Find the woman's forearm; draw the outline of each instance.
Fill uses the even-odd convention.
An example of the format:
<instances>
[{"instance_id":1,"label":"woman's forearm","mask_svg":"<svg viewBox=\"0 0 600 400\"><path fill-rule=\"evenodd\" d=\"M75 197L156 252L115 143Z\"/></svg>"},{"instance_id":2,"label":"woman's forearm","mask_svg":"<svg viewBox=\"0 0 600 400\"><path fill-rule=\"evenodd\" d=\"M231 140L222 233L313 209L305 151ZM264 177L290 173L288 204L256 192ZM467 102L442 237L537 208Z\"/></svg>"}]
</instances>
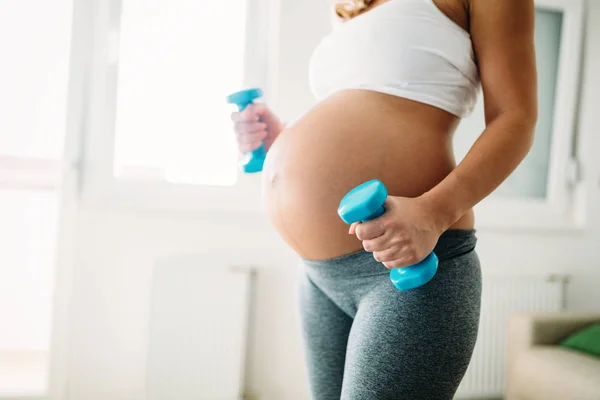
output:
<instances>
[{"instance_id":1,"label":"woman's forearm","mask_svg":"<svg viewBox=\"0 0 600 400\"><path fill-rule=\"evenodd\" d=\"M536 117L522 114L517 115L506 112L493 120L474 144L460 164L443 180L433 188L421 196L428 205L438 217L441 229L445 230L457 221L470 209L490 194L513 172L526 156L532 146Z\"/></svg>"}]
</instances>

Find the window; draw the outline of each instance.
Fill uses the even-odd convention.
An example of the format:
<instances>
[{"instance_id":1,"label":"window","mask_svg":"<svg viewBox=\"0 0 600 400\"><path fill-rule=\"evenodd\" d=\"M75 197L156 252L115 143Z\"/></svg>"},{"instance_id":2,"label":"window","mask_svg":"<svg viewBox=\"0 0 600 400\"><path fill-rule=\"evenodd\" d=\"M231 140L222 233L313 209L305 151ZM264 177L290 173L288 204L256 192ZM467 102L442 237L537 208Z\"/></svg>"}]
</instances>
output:
<instances>
[{"instance_id":1,"label":"window","mask_svg":"<svg viewBox=\"0 0 600 400\"><path fill-rule=\"evenodd\" d=\"M97 35L92 45L98 50L92 66L91 109L86 160L86 193L114 196L128 192L134 197L182 199L183 194L194 196L195 207L211 198L217 203L226 196L231 196L242 185L256 187L256 179L239 177L238 155L229 115L234 107L225 103L226 94L252 86L262 87L267 94L268 0L236 0L201 2L193 0L113 0L105 3L99 2L94 24Z\"/></svg>"},{"instance_id":2,"label":"window","mask_svg":"<svg viewBox=\"0 0 600 400\"><path fill-rule=\"evenodd\" d=\"M224 94L238 90L243 85L246 1L202 2L191 0L123 0L120 23L115 135L115 172L118 177L144 177L163 178L170 181L199 184L234 184L237 172L236 163L237 153L224 101Z\"/></svg>"},{"instance_id":3,"label":"window","mask_svg":"<svg viewBox=\"0 0 600 400\"><path fill-rule=\"evenodd\" d=\"M574 202L577 168L573 147L574 143L579 63L581 46L582 3L545 0L536 2L536 25L535 40L538 76L538 96L539 114L534 143L530 152L518 168L496 191L480 204L480 222L487 226L562 227L577 225L574 219ZM455 148L457 161L461 160L485 127L482 95L472 115L462 121L455 135Z\"/></svg>"},{"instance_id":4,"label":"window","mask_svg":"<svg viewBox=\"0 0 600 400\"><path fill-rule=\"evenodd\" d=\"M0 66L0 172L0 308L0 396L16 397L41 395L45 392L51 331L59 193L59 180L62 162L65 133L71 37L72 2L68 0L47 1L43 0L0 2L0 47L4 53Z\"/></svg>"}]
</instances>

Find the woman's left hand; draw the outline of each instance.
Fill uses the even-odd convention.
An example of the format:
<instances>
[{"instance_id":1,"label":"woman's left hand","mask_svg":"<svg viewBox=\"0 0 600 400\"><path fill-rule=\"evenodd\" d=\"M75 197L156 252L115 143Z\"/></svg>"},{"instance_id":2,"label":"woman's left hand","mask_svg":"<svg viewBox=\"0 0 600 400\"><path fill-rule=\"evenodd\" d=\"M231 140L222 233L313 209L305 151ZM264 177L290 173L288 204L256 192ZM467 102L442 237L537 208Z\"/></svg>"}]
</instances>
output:
<instances>
[{"instance_id":1,"label":"woman's left hand","mask_svg":"<svg viewBox=\"0 0 600 400\"><path fill-rule=\"evenodd\" d=\"M378 218L363 223L359 222L351 224L349 234L356 234L357 238L363 242L363 246L366 251L371 252L376 260L383 263L388 269L405 267L416 264L428 256L433 250L443 230L434 210L425 203L422 198L410 198L389 196L384 205L385 213Z\"/></svg>"}]
</instances>

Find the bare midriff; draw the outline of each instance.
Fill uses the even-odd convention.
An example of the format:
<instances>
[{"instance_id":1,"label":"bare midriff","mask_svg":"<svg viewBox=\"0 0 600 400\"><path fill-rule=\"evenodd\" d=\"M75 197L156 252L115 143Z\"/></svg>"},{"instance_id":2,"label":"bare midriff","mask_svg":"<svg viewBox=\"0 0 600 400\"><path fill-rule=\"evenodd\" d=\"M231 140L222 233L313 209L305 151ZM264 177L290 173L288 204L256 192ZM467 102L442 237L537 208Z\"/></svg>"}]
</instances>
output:
<instances>
[{"instance_id":1,"label":"bare midriff","mask_svg":"<svg viewBox=\"0 0 600 400\"><path fill-rule=\"evenodd\" d=\"M442 181L456 166L452 145L452 136L459 122L457 117L436 107L394 96L367 90L344 90L333 95L314 106L301 118L284 130L269 150L263 173L263 190L265 207L273 225L293 250L303 258L317 260L337 257L361 250L363 245L355 236L348 233L348 227L336 213L341 199L350 189L370 179L379 179L385 184L391 196L418 197ZM473 213L471 209L449 229L472 229L474 222Z\"/></svg>"}]
</instances>

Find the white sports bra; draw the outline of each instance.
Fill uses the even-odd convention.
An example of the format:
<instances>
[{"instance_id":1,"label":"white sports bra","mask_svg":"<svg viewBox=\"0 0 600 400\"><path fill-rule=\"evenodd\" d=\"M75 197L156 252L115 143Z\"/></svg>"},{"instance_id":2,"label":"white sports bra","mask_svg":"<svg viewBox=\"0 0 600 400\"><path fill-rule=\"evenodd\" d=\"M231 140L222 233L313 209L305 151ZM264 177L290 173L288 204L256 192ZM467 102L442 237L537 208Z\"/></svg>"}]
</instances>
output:
<instances>
[{"instance_id":1,"label":"white sports bra","mask_svg":"<svg viewBox=\"0 0 600 400\"><path fill-rule=\"evenodd\" d=\"M310 87L316 98L321 99L343 89L367 89L406 98L434 106L460 117L468 116L472 111L477 99L480 83L470 35L442 12L432 0L391 0L375 8L335 27L333 31L321 41L314 51L310 61L309 74Z\"/></svg>"}]
</instances>

